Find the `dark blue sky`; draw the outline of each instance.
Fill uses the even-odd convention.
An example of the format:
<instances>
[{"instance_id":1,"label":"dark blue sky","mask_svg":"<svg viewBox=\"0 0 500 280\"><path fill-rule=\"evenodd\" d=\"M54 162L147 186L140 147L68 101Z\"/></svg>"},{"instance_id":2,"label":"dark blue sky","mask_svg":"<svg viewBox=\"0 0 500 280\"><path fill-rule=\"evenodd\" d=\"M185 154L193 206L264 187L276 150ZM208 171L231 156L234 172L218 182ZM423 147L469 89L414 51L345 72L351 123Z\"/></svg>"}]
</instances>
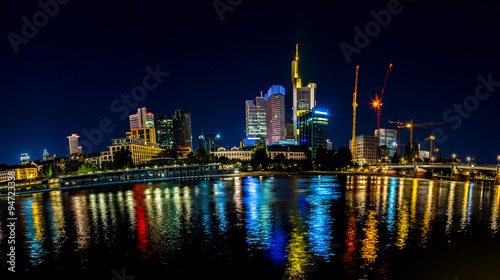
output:
<instances>
[{"instance_id":1,"label":"dark blue sky","mask_svg":"<svg viewBox=\"0 0 500 280\"><path fill-rule=\"evenodd\" d=\"M28 152L33 160L42 157L43 148L60 156L67 155L67 136L74 132L82 135L83 130L99 130L100 120L109 119L114 129L103 134L103 139L90 147L95 152L106 150L111 138L124 137L129 125L127 119L121 119L121 113L111 109L112 102L143 83L147 66L171 73L137 105L157 115L172 115L177 107L192 114L193 137L202 132L221 132L224 146L235 146L244 138L245 122L244 102L275 84L286 87L287 109L291 113L290 63L294 56L296 42L300 44L300 73L304 83L315 82L318 86L318 105L331 111L329 135L335 148L348 145L352 127L352 95L354 84L355 65L360 64L358 98L358 134L372 134L376 126L376 112L370 108L370 99L380 90L389 62L394 64L384 96L381 127L396 128L386 120L414 120L418 122L443 122L439 146L445 158L455 151L459 156L475 155L477 162L494 162L500 151L498 141L500 130L495 116L498 109L500 88L495 83L500 80L499 61L500 41L498 37L500 6L489 1L448 1L442 4L431 1L401 1L390 22L371 38L348 63L339 46L343 42L354 45L355 27L362 29L374 19L370 12L385 9L395 1L329 1L270 1L244 0L232 10L224 13L225 20L221 21L211 1L123 1L71 0L59 9L36 34L19 45L17 55L9 39L9 32L22 36L23 16L33 23L33 15L42 10L36 1L4 1L0 14L2 40L0 44L0 78L2 97L0 116L4 123L0 149L0 163L18 164L20 153ZM414 129L414 139L422 141L431 134L436 127ZM475 96L479 76L492 80L491 94L484 85ZM401 142L409 142L409 131L402 131ZM464 113L456 106L465 102Z\"/></svg>"}]
</instances>

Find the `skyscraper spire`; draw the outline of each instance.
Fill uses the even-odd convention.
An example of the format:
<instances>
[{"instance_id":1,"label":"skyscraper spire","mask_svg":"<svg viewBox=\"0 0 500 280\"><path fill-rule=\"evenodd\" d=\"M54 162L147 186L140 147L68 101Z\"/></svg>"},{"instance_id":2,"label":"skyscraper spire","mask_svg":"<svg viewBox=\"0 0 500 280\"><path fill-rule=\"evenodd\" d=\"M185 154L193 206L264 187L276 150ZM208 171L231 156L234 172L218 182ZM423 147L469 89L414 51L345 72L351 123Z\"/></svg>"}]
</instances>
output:
<instances>
[{"instance_id":1,"label":"skyscraper spire","mask_svg":"<svg viewBox=\"0 0 500 280\"><path fill-rule=\"evenodd\" d=\"M298 55L298 46L300 45L296 44L296 54L295 59L297 62L299 58Z\"/></svg>"}]
</instances>

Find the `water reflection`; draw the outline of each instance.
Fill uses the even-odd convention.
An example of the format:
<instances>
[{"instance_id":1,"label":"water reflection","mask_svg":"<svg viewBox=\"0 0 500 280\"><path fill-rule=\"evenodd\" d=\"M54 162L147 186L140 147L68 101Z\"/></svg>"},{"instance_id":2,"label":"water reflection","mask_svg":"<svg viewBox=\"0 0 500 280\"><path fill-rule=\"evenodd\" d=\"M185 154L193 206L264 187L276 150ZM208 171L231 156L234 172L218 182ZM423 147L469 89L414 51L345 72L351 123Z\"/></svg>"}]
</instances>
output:
<instances>
[{"instance_id":1,"label":"water reflection","mask_svg":"<svg viewBox=\"0 0 500 280\"><path fill-rule=\"evenodd\" d=\"M308 274L321 273L333 267L343 267L342 274L351 279L389 279L393 254L402 254L417 247L431 248L443 241L441 235L445 234L445 244L472 235L488 234L493 236L498 234L500 214L500 192L498 187L474 183L363 176L350 176L341 181L336 176L313 176L305 178L278 177L251 177L196 181L168 182L82 190L58 191L19 197L21 228L28 268L48 266L46 260L59 260L76 252L83 267L97 256L114 251L125 252L120 258L137 258L142 265L153 267L163 265L180 271L190 269L177 260L195 258L201 262L212 258L230 263L235 259L244 263L264 263L290 279L309 278ZM6 244L5 230L0 244ZM340 248L331 245L341 243ZM6 201L0 200L2 208Z\"/></svg>"}]
</instances>

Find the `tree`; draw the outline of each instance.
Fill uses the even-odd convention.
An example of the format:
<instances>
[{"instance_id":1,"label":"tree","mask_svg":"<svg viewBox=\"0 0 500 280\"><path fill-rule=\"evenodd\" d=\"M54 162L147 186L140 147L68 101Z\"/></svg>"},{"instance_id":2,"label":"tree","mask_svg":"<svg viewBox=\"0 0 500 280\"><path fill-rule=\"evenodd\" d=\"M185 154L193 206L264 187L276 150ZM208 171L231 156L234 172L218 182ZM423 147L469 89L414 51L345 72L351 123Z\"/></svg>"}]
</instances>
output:
<instances>
[{"instance_id":1,"label":"tree","mask_svg":"<svg viewBox=\"0 0 500 280\"><path fill-rule=\"evenodd\" d=\"M106 170L111 170L115 169L115 165L114 162L109 161L105 161L101 163L101 170L108 171Z\"/></svg>"},{"instance_id":2,"label":"tree","mask_svg":"<svg viewBox=\"0 0 500 280\"><path fill-rule=\"evenodd\" d=\"M405 147L404 151L403 156L405 162L409 163L413 162L413 158L414 158L416 154L418 156L419 153L418 144L417 142L414 142L412 146L410 143L411 142L408 142Z\"/></svg>"},{"instance_id":3,"label":"tree","mask_svg":"<svg viewBox=\"0 0 500 280\"><path fill-rule=\"evenodd\" d=\"M121 149L121 150L115 153L113 157L114 157L114 164L116 169L130 168L134 165L131 152L130 151L125 149Z\"/></svg>"},{"instance_id":4,"label":"tree","mask_svg":"<svg viewBox=\"0 0 500 280\"><path fill-rule=\"evenodd\" d=\"M255 141L254 145L251 151L251 162L254 169L258 169L257 166L260 168L264 167L265 168L269 162L269 153L264 139L260 139L256 141Z\"/></svg>"},{"instance_id":5,"label":"tree","mask_svg":"<svg viewBox=\"0 0 500 280\"><path fill-rule=\"evenodd\" d=\"M396 163L396 164L400 162L401 158L398 154L399 153L394 153L392 157L391 158L391 163Z\"/></svg>"},{"instance_id":6,"label":"tree","mask_svg":"<svg viewBox=\"0 0 500 280\"><path fill-rule=\"evenodd\" d=\"M337 168L342 168L348 166L352 164L352 156L351 151L349 148L345 147L339 147L338 151L335 153L334 160L334 166Z\"/></svg>"},{"instance_id":7,"label":"tree","mask_svg":"<svg viewBox=\"0 0 500 280\"><path fill-rule=\"evenodd\" d=\"M328 157L327 150L321 146L319 146L316 153L316 157L314 160L314 164L315 164L317 169L322 170L327 170L328 168Z\"/></svg>"},{"instance_id":8,"label":"tree","mask_svg":"<svg viewBox=\"0 0 500 280\"><path fill-rule=\"evenodd\" d=\"M202 148L199 148L195 151L194 156L195 162L205 162L209 161L209 155L206 149Z\"/></svg>"},{"instance_id":9,"label":"tree","mask_svg":"<svg viewBox=\"0 0 500 280\"><path fill-rule=\"evenodd\" d=\"M89 174L94 172L98 170L97 166L93 163L85 163L79 166L77 173L80 174Z\"/></svg>"}]
</instances>

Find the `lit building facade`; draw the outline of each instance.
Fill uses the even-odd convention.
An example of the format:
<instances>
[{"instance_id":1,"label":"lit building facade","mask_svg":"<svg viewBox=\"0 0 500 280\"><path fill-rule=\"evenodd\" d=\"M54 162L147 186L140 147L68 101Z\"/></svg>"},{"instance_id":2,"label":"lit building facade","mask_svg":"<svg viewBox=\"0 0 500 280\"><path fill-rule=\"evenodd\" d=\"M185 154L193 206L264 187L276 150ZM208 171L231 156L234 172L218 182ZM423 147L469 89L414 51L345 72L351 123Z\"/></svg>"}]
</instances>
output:
<instances>
[{"instance_id":1,"label":"lit building facade","mask_svg":"<svg viewBox=\"0 0 500 280\"><path fill-rule=\"evenodd\" d=\"M259 137L266 138L266 104L265 97L261 96L257 97L253 100L245 100L246 124L246 137Z\"/></svg>"},{"instance_id":2,"label":"lit building facade","mask_svg":"<svg viewBox=\"0 0 500 280\"><path fill-rule=\"evenodd\" d=\"M302 113L306 111L311 110L316 107L316 93L317 85L314 83L309 83L307 87L303 87L301 79L299 75L298 68L298 62L299 58L298 53L298 43L296 46L296 52L295 59L293 60L291 65L292 69L292 77L293 111L293 130L295 139L298 140L299 138L298 121L299 117Z\"/></svg>"},{"instance_id":3,"label":"lit building facade","mask_svg":"<svg viewBox=\"0 0 500 280\"><path fill-rule=\"evenodd\" d=\"M126 136L129 138L137 139L142 140L147 140L145 141L156 143L156 132L155 128L146 127L144 128L133 128L130 132L126 132Z\"/></svg>"},{"instance_id":4,"label":"lit building facade","mask_svg":"<svg viewBox=\"0 0 500 280\"><path fill-rule=\"evenodd\" d=\"M397 146L397 130L389 129L382 129L378 130L379 129L375 130L375 137L380 140L380 145L379 143L380 151L380 156L381 158L385 158L386 160L393 156L396 152Z\"/></svg>"},{"instance_id":5,"label":"lit building facade","mask_svg":"<svg viewBox=\"0 0 500 280\"><path fill-rule=\"evenodd\" d=\"M154 128L155 126L155 121L154 114L146 111L148 110L144 107L140 108L138 108L137 113L129 116L130 128L131 132L134 128L146 128L144 127Z\"/></svg>"},{"instance_id":6,"label":"lit building facade","mask_svg":"<svg viewBox=\"0 0 500 280\"><path fill-rule=\"evenodd\" d=\"M317 151L319 147L327 148L327 140L328 118L328 112L314 109L313 110L302 112L299 116L298 122L299 128L299 145L303 146L307 146L309 148L311 157L315 158Z\"/></svg>"},{"instance_id":7,"label":"lit building facade","mask_svg":"<svg viewBox=\"0 0 500 280\"><path fill-rule=\"evenodd\" d=\"M115 153L123 149L130 151L132 156L133 162L136 165L144 162L149 160L164 150L159 147L159 144L151 142L144 140L136 139L126 137L128 138L122 138L112 139L112 145L108 147L110 152L111 158L114 162L114 157Z\"/></svg>"},{"instance_id":8,"label":"lit building facade","mask_svg":"<svg viewBox=\"0 0 500 280\"><path fill-rule=\"evenodd\" d=\"M35 179L38 175L38 169L36 166L30 165L22 165L20 166L11 166L8 170L0 171L0 183L7 182L9 181L9 172L14 172L15 174L15 181L30 180Z\"/></svg>"},{"instance_id":9,"label":"lit building facade","mask_svg":"<svg viewBox=\"0 0 500 280\"><path fill-rule=\"evenodd\" d=\"M221 147L221 136L218 132L217 134L212 133L206 134L202 133L202 134L198 136L198 142L197 149L202 148L209 152L209 153L212 151L217 149Z\"/></svg>"},{"instance_id":10,"label":"lit building facade","mask_svg":"<svg viewBox=\"0 0 500 280\"><path fill-rule=\"evenodd\" d=\"M355 141L356 145L355 161L356 162L361 165L367 163L377 163L377 146L378 138L374 136L361 135L356 137ZM352 140L349 140L349 147L352 152Z\"/></svg>"},{"instance_id":11,"label":"lit building facade","mask_svg":"<svg viewBox=\"0 0 500 280\"><path fill-rule=\"evenodd\" d=\"M285 90L283 86L277 85L273 85L268 91L266 98L266 143L269 145L280 141L285 139Z\"/></svg>"},{"instance_id":12,"label":"lit building facade","mask_svg":"<svg viewBox=\"0 0 500 280\"><path fill-rule=\"evenodd\" d=\"M69 140L69 145L70 155L75 154L81 153L81 148L79 148L78 143L78 138L79 138L78 134L72 134L71 136L67 136L67 137Z\"/></svg>"},{"instance_id":13,"label":"lit building facade","mask_svg":"<svg viewBox=\"0 0 500 280\"><path fill-rule=\"evenodd\" d=\"M173 118L170 118L166 116L162 116L164 117L157 117L157 121L156 125L157 131L156 137L157 135L157 143L161 144L160 145L160 148L166 149L170 149L174 148L174 136Z\"/></svg>"},{"instance_id":14,"label":"lit building facade","mask_svg":"<svg viewBox=\"0 0 500 280\"><path fill-rule=\"evenodd\" d=\"M268 150L270 159L274 159L278 155L284 155L287 159L294 160L306 160L307 156L302 147L296 146L283 146L273 145L268 147ZM226 157L231 160L236 160L247 161L251 160L251 147L237 148L239 147L227 148L221 147L211 153L214 155L220 157Z\"/></svg>"}]
</instances>

